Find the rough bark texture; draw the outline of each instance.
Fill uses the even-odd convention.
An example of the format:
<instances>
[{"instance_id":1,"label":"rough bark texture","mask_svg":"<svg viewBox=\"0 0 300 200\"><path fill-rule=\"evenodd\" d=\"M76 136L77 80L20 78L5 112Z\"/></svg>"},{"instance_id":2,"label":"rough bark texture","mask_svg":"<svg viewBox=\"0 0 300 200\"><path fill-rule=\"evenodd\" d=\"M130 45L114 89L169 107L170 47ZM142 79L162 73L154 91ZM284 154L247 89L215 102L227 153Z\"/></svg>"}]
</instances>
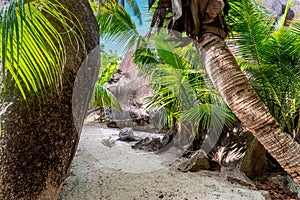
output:
<instances>
[{"instance_id":1,"label":"rough bark texture","mask_svg":"<svg viewBox=\"0 0 300 200\"><path fill-rule=\"evenodd\" d=\"M251 86L245 75L241 71L235 59L224 42L228 32L228 29L223 15L227 15L230 7L227 0L205 0L201 1L193 0L185 1L181 0L181 4L171 6L177 6L175 10L182 9L182 16L175 21L169 28L182 32L186 31L187 35L190 36L197 41L199 52L207 72L215 87L219 92L229 107L247 129L248 128L269 153L274 157L286 172L290 174L294 181L300 186L300 145L288 135L282 131L274 118L272 117ZM154 18L165 20L160 18L154 14ZM163 9L158 7L157 9Z\"/></svg>"},{"instance_id":2,"label":"rough bark texture","mask_svg":"<svg viewBox=\"0 0 300 200\"><path fill-rule=\"evenodd\" d=\"M60 23L49 18L54 25L61 32L65 42L67 59L64 68L62 89L58 93L54 92L48 92L42 99L42 104L38 103L36 98L32 97L26 104L22 98L18 90L14 87L14 83L9 83L10 94L3 94L4 98L4 102L11 102L13 103L2 116L3 124L0 140L0 199L18 200L23 199L57 199L62 183L67 176L70 165L75 153L77 146L85 112L87 107L97 73L99 69L98 59L93 58L86 61L87 55L92 52L95 57L99 54L97 49L99 36L97 23L87 0L60 0L59 2L69 10L74 13L83 30L83 36L84 44L77 45L73 43L62 30ZM73 89L74 85L80 85L83 83L86 90L81 90L81 95L73 95ZM83 73L81 69L81 76L75 80L77 73L83 64L85 69ZM72 100L77 103L72 105Z\"/></svg>"},{"instance_id":3,"label":"rough bark texture","mask_svg":"<svg viewBox=\"0 0 300 200\"><path fill-rule=\"evenodd\" d=\"M215 34L207 33L202 38L198 47L201 57L204 62L206 70L212 81L215 87L220 93L229 107L240 120L253 134L265 148L278 162L287 173L289 173L296 183L300 186L300 146L287 134L282 131L274 118L270 114L257 95L251 86L245 75L243 74L233 56L221 38Z\"/></svg>"}]
</instances>

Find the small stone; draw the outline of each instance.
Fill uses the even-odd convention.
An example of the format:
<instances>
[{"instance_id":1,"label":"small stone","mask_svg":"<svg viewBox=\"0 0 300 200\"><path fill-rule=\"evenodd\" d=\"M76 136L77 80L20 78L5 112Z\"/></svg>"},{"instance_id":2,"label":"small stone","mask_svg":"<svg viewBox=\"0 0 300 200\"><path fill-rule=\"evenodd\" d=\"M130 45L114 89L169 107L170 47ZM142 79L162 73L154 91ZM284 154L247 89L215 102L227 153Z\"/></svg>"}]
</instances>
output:
<instances>
[{"instance_id":1,"label":"small stone","mask_svg":"<svg viewBox=\"0 0 300 200\"><path fill-rule=\"evenodd\" d=\"M210 165L207 157L205 153L201 150L200 152L200 150L196 152L188 159L184 159L181 163L178 164L178 169L181 171L185 172L189 171L196 172L201 170L205 170L210 169Z\"/></svg>"},{"instance_id":2,"label":"small stone","mask_svg":"<svg viewBox=\"0 0 300 200\"><path fill-rule=\"evenodd\" d=\"M265 190L260 190L260 192L265 198L265 200L272 200L271 196L269 192Z\"/></svg>"}]
</instances>

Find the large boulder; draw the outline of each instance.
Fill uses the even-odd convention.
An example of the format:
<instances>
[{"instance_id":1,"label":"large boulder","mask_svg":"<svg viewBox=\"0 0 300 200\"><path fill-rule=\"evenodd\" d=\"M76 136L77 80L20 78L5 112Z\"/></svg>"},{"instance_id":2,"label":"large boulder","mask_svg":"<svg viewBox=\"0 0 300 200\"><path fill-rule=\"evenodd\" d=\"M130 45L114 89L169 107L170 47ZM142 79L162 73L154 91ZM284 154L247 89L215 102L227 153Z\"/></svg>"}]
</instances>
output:
<instances>
[{"instance_id":1,"label":"large boulder","mask_svg":"<svg viewBox=\"0 0 300 200\"><path fill-rule=\"evenodd\" d=\"M131 127L137 130L150 130L156 127L155 123L158 121L153 119L157 117L156 111L150 112L146 111L144 102L144 98L148 96L152 96L154 92L148 85L150 80L145 77L138 68L138 66L133 62L132 57L136 49L137 45L136 42L125 55L117 71L114 75L112 79L106 86L117 98L123 111L120 113L116 111L112 111L112 121L120 128L127 127Z\"/></svg>"},{"instance_id":2,"label":"large boulder","mask_svg":"<svg viewBox=\"0 0 300 200\"><path fill-rule=\"evenodd\" d=\"M275 16L282 16L283 13L286 5L287 5L288 0L262 0L263 5L264 5L270 9ZM294 4L291 8L291 11L289 12L287 17L288 19L295 18L299 19L299 16L296 16L298 15L294 13L300 13L300 1L298 0L296 0Z\"/></svg>"}]
</instances>

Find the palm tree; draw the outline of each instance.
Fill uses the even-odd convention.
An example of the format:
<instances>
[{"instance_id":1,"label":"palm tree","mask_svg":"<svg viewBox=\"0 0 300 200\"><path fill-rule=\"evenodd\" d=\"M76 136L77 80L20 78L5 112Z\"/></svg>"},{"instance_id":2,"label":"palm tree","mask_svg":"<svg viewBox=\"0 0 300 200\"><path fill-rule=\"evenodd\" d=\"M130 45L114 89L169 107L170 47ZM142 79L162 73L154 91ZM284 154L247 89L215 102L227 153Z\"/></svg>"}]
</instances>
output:
<instances>
[{"instance_id":1,"label":"palm tree","mask_svg":"<svg viewBox=\"0 0 300 200\"><path fill-rule=\"evenodd\" d=\"M294 32L292 26L284 26L284 19L282 18L275 23L275 27L273 26L275 19L253 4L237 2L232 2L230 14L232 23L230 24L231 30L237 32L232 36L232 41L238 46L233 53L237 56L238 63L247 74L253 87L269 110L273 117L276 119L283 130L295 138L299 135L299 125L296 121L297 116L299 115L298 111L300 106L300 92L298 88L300 87L299 58L299 47L295 45L298 37ZM244 17L245 11L249 17Z\"/></svg>"},{"instance_id":2,"label":"palm tree","mask_svg":"<svg viewBox=\"0 0 300 200\"><path fill-rule=\"evenodd\" d=\"M126 0L127 3L129 7L132 11L134 16L138 18L139 22L139 24L141 24L143 23L141 10L140 9L136 0ZM118 5L120 9L126 10L125 7L125 0L99 0L98 3L99 6L100 4L100 7L104 7L108 8L112 5ZM95 3L91 4L95 7L97 4ZM93 2L95 1L90 1Z\"/></svg>"},{"instance_id":3,"label":"palm tree","mask_svg":"<svg viewBox=\"0 0 300 200\"><path fill-rule=\"evenodd\" d=\"M253 134L265 148L278 162L287 173L291 176L298 186L300 186L300 145L294 141L291 136L282 131L276 120L272 116L252 87L245 75L244 75L234 57L229 50L224 41L228 33L228 29L223 14L228 14L229 5L227 1L218 0L206 1L190 1L188 2L179 0L173 1L177 4L166 4L163 0L159 0L157 9L161 9L163 13L172 6L173 18L170 28L180 32L185 31L187 35L196 41L200 56L204 64L205 68L215 87L219 92L228 106L238 118ZM153 15L153 21L164 21L166 16L158 15ZM240 0L245 5L248 1L246 0ZM245 13L244 17L248 17Z\"/></svg>"},{"instance_id":4,"label":"palm tree","mask_svg":"<svg viewBox=\"0 0 300 200\"><path fill-rule=\"evenodd\" d=\"M205 84L203 78L205 74L196 69L191 69L190 67L199 65L199 58L197 51L194 47L188 48L177 48L176 52L173 52L173 47L166 45L161 34L149 39L152 40L148 43L154 43L156 47L153 47L151 51L148 44L145 40L141 39L136 30L134 23L124 9L120 8L116 3L106 3L106 6L101 8L95 7L97 19L100 25L100 29L103 34L102 36L108 38L113 42L121 45L125 43L124 41L132 41L139 40L134 60L139 66L139 70L150 76L155 95L149 98L147 105L150 112L154 109L160 108L165 111L160 112L160 122L156 122L156 125L169 129L177 126L179 121L183 125L182 121L187 121L199 117L192 126L194 127L194 131L187 131L189 135L194 135L199 139L198 128L200 121L204 129L209 129L210 120L220 121L222 119L227 125L234 119L221 99L216 91L201 87ZM126 54L124 60L127 65L126 61L131 60L131 54ZM197 94L200 99L194 98L190 98L191 93ZM215 123L220 125L215 129L222 130L223 123ZM197 80L202 79L202 85ZM148 48L144 48L144 44L147 44ZM184 55L188 52L191 55ZM189 105L183 105L184 102ZM219 118L216 112L219 112ZM133 65L131 61L129 65ZM220 133L222 131L214 131ZM155 66L159 64L160 67ZM188 61L186 59L190 57ZM156 53L151 52L152 50Z\"/></svg>"},{"instance_id":5,"label":"palm tree","mask_svg":"<svg viewBox=\"0 0 300 200\"><path fill-rule=\"evenodd\" d=\"M225 103L217 92L212 88L208 88L210 84L206 77L197 51L192 44L182 47L182 42L165 34L161 31L160 34L148 39L148 42L141 42L134 55L134 61L139 65L139 69L147 76L151 79L150 85L154 91L154 95L146 99L146 108L150 110L154 109L161 110L162 126L166 129L170 129L178 126L178 122L188 122L193 129L188 131L193 136L199 141L200 137L198 129L206 132L211 128L209 124L214 124L216 130L222 130L224 125L228 126L236 119L227 107ZM164 41L168 38L168 44Z\"/></svg>"},{"instance_id":6,"label":"palm tree","mask_svg":"<svg viewBox=\"0 0 300 200\"><path fill-rule=\"evenodd\" d=\"M1 8L1 36L2 64L1 77L3 85L1 87L1 110L2 125L0 141L0 199L57 199L63 182L68 175L71 162L75 154L83 121L99 68L99 29L93 13L87 0L69 0L35 1L13 0Z\"/></svg>"}]
</instances>

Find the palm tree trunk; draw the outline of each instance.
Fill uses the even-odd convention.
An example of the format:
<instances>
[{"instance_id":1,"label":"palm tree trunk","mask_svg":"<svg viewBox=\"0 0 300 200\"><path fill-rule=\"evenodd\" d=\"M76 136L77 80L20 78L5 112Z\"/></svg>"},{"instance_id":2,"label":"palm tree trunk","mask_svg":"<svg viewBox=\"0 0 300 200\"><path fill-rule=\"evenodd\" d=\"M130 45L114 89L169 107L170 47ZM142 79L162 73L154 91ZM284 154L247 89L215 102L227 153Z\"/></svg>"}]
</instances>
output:
<instances>
[{"instance_id":1,"label":"palm tree trunk","mask_svg":"<svg viewBox=\"0 0 300 200\"><path fill-rule=\"evenodd\" d=\"M83 29L83 38L84 43L76 44L65 31L61 31L65 44L67 56L62 79L62 89L58 92L49 91L43 97L40 105L34 96L26 95L32 98L25 102L13 82L8 82L8 89L11 92L3 94L4 102L12 103L1 117L3 121L2 131L0 137L0 200L42 199L57 199L63 182L68 175L71 163L76 151L85 113L99 69L99 51L98 47L99 39L99 31L97 23L87 0L58 0L64 7L73 13ZM54 26L60 31L62 26L50 16L47 16ZM73 88L80 87L73 93Z\"/></svg>"},{"instance_id":2,"label":"palm tree trunk","mask_svg":"<svg viewBox=\"0 0 300 200\"><path fill-rule=\"evenodd\" d=\"M199 53L204 63L206 70L212 81L215 87L219 92L229 107L240 120L253 134L265 148L279 163L284 170L291 176L298 186L300 186L300 145L293 140L291 136L283 132L274 118L270 114L250 84L246 77L240 69L234 57L230 52L222 38L210 33L205 33L201 40L198 47Z\"/></svg>"}]
</instances>

